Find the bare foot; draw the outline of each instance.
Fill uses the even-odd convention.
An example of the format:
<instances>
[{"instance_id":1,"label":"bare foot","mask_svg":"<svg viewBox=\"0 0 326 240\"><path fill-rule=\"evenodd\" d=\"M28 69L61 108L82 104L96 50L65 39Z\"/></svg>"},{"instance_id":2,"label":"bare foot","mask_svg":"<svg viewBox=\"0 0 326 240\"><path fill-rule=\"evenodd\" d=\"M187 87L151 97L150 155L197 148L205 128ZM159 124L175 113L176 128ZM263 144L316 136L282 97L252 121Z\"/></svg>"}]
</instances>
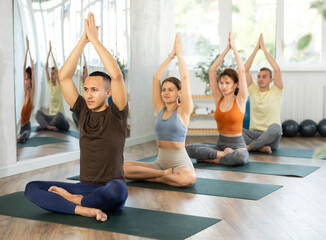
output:
<instances>
[{"instance_id":1,"label":"bare foot","mask_svg":"<svg viewBox=\"0 0 326 240\"><path fill-rule=\"evenodd\" d=\"M224 152L224 156L229 153L233 152L234 150L230 148L225 148L223 152Z\"/></svg>"},{"instance_id":2,"label":"bare foot","mask_svg":"<svg viewBox=\"0 0 326 240\"><path fill-rule=\"evenodd\" d=\"M37 131L45 130L46 128L41 127L43 126L37 126L36 128L36 132Z\"/></svg>"},{"instance_id":3,"label":"bare foot","mask_svg":"<svg viewBox=\"0 0 326 240\"><path fill-rule=\"evenodd\" d=\"M262 152L270 154L272 153L272 151L270 147L271 146L263 146L263 147L258 149L259 152Z\"/></svg>"},{"instance_id":4,"label":"bare foot","mask_svg":"<svg viewBox=\"0 0 326 240\"><path fill-rule=\"evenodd\" d=\"M172 168L168 168L168 169L163 170L163 175L169 175L173 173L173 172Z\"/></svg>"},{"instance_id":5,"label":"bare foot","mask_svg":"<svg viewBox=\"0 0 326 240\"><path fill-rule=\"evenodd\" d=\"M55 193L61 196L67 200L76 204L81 205L81 201L83 197L82 195L74 194L69 193L69 192L64 189L60 187L55 186L51 186L48 190L50 192Z\"/></svg>"},{"instance_id":6,"label":"bare foot","mask_svg":"<svg viewBox=\"0 0 326 240\"><path fill-rule=\"evenodd\" d=\"M51 131L56 131L57 133L58 129L56 126L54 126L48 125L46 128Z\"/></svg>"},{"instance_id":7,"label":"bare foot","mask_svg":"<svg viewBox=\"0 0 326 240\"><path fill-rule=\"evenodd\" d=\"M103 222L107 220L107 214L100 210L101 209L91 208L85 207L77 205L75 209L75 214L87 217L92 217L97 219L95 220L101 221Z\"/></svg>"}]
</instances>

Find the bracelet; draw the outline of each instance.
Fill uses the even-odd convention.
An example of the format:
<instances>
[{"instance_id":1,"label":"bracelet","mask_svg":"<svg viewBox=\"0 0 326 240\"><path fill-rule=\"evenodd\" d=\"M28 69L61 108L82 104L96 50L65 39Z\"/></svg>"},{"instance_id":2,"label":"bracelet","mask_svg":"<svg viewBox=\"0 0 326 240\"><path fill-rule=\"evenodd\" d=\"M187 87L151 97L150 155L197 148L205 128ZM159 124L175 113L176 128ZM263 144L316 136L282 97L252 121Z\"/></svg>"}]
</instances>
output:
<instances>
[{"instance_id":1,"label":"bracelet","mask_svg":"<svg viewBox=\"0 0 326 240\"><path fill-rule=\"evenodd\" d=\"M170 53L169 52L168 57L171 57L169 58L174 59L176 57L174 56Z\"/></svg>"}]
</instances>

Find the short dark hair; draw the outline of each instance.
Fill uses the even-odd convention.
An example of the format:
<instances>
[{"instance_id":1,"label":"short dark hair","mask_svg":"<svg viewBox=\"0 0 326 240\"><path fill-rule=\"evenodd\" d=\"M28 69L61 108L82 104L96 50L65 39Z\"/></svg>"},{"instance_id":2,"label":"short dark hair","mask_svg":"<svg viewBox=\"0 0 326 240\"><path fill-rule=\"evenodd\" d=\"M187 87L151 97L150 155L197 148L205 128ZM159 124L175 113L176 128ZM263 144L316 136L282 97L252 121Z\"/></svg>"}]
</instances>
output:
<instances>
[{"instance_id":1,"label":"short dark hair","mask_svg":"<svg viewBox=\"0 0 326 240\"><path fill-rule=\"evenodd\" d=\"M50 69L52 70L56 70L54 66Z\"/></svg>"},{"instance_id":2,"label":"short dark hair","mask_svg":"<svg viewBox=\"0 0 326 240\"><path fill-rule=\"evenodd\" d=\"M218 83L219 83L222 77L226 76L230 77L233 81L235 83L239 84L239 80L237 71L231 68L228 68L224 69L218 76L218 80L217 78ZM236 88L234 94L235 95L237 95L239 90L240 89Z\"/></svg>"},{"instance_id":3,"label":"short dark hair","mask_svg":"<svg viewBox=\"0 0 326 240\"><path fill-rule=\"evenodd\" d=\"M181 82L178 78L174 77L170 77L166 79L162 82L162 87L165 82L170 82L174 84L177 88L179 90L181 90Z\"/></svg>"},{"instance_id":4,"label":"short dark hair","mask_svg":"<svg viewBox=\"0 0 326 240\"><path fill-rule=\"evenodd\" d=\"M110 89L111 85L111 77L107 74L103 72L99 71L96 71L92 72L90 75L89 73L89 77L96 76L101 76L105 82L107 82L109 86Z\"/></svg>"},{"instance_id":5,"label":"short dark hair","mask_svg":"<svg viewBox=\"0 0 326 240\"><path fill-rule=\"evenodd\" d=\"M270 78L272 78L272 72L269 68L265 67L264 67L259 70L261 71L268 71L270 75Z\"/></svg>"},{"instance_id":6,"label":"short dark hair","mask_svg":"<svg viewBox=\"0 0 326 240\"><path fill-rule=\"evenodd\" d=\"M27 67L25 71L28 75L28 77L31 81L32 77L32 70L30 66L28 67Z\"/></svg>"}]
</instances>

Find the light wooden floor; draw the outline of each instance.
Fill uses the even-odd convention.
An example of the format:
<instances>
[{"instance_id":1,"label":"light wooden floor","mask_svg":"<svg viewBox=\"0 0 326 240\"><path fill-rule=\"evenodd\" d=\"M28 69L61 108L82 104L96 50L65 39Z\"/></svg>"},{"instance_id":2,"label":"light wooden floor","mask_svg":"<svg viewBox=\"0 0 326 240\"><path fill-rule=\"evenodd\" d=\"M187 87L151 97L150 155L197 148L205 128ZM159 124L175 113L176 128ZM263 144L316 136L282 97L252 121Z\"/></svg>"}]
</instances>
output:
<instances>
[{"instance_id":1,"label":"light wooden floor","mask_svg":"<svg viewBox=\"0 0 326 240\"><path fill-rule=\"evenodd\" d=\"M63 133L50 131L39 131L35 132L31 132L30 138L37 137L51 137L61 139L69 142L56 143L52 144L41 145L36 147L21 147L17 148L17 157L18 161L24 161L30 159L61 153L75 151L79 151L79 139L76 138ZM69 130L73 131L78 132L78 129L74 122L68 119L70 126ZM36 122L34 115L31 118L31 126L36 126L40 125ZM20 128L19 126L17 133Z\"/></svg>"},{"instance_id":2,"label":"light wooden floor","mask_svg":"<svg viewBox=\"0 0 326 240\"><path fill-rule=\"evenodd\" d=\"M248 239L252 240L261 239L290 239L295 240L300 239L307 240L326 239L326 160L319 160L265 156L257 156L251 155L249 160L268 162L320 166L320 169L304 178L298 178L222 171L204 170L200 169L196 170L198 177L248 182L283 185L281 189L257 201L199 195L175 192L128 187L129 195L126 206L157 210L207 217L220 218L222 221L194 235L189 239ZM101 231L15 218L0 215L0 239L87 239L143 239L138 237ZM0 196L18 191L23 191L26 184L33 180L52 180L67 181L66 178L79 173L79 165L77 161L0 179ZM157 153L155 142L151 142L144 144L125 148L125 161L135 160L153 155ZM325 141L325 138L298 138L292 139L283 138L280 147L313 148ZM215 142L216 137L187 137L187 143L200 142Z\"/></svg>"}]
</instances>

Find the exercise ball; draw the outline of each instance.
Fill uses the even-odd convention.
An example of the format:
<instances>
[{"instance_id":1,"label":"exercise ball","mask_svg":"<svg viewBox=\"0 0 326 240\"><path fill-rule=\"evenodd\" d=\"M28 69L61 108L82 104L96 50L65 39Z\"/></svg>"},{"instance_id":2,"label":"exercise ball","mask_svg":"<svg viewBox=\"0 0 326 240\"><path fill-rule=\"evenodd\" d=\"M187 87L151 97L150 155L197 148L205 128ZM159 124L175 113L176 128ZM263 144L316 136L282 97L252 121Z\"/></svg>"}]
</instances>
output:
<instances>
[{"instance_id":1,"label":"exercise ball","mask_svg":"<svg viewBox=\"0 0 326 240\"><path fill-rule=\"evenodd\" d=\"M112 94L108 99L108 105L111 105L112 103Z\"/></svg>"},{"instance_id":2,"label":"exercise ball","mask_svg":"<svg viewBox=\"0 0 326 240\"><path fill-rule=\"evenodd\" d=\"M320 121L317 126L318 132L320 136L325 137L326 137L326 119L324 119Z\"/></svg>"},{"instance_id":3,"label":"exercise ball","mask_svg":"<svg viewBox=\"0 0 326 240\"><path fill-rule=\"evenodd\" d=\"M250 100L249 95L246 103L246 108L243 121L243 128L248 129L249 129L250 121Z\"/></svg>"},{"instance_id":4,"label":"exercise ball","mask_svg":"<svg viewBox=\"0 0 326 240\"><path fill-rule=\"evenodd\" d=\"M300 125L299 126L300 134L304 137L311 137L315 135L317 131L317 124L312 120L309 119L307 120L302 121Z\"/></svg>"},{"instance_id":5,"label":"exercise ball","mask_svg":"<svg viewBox=\"0 0 326 240\"><path fill-rule=\"evenodd\" d=\"M292 120L287 120L283 122L282 126L283 136L286 137L294 137L298 134L299 130L299 125L296 121Z\"/></svg>"}]
</instances>

